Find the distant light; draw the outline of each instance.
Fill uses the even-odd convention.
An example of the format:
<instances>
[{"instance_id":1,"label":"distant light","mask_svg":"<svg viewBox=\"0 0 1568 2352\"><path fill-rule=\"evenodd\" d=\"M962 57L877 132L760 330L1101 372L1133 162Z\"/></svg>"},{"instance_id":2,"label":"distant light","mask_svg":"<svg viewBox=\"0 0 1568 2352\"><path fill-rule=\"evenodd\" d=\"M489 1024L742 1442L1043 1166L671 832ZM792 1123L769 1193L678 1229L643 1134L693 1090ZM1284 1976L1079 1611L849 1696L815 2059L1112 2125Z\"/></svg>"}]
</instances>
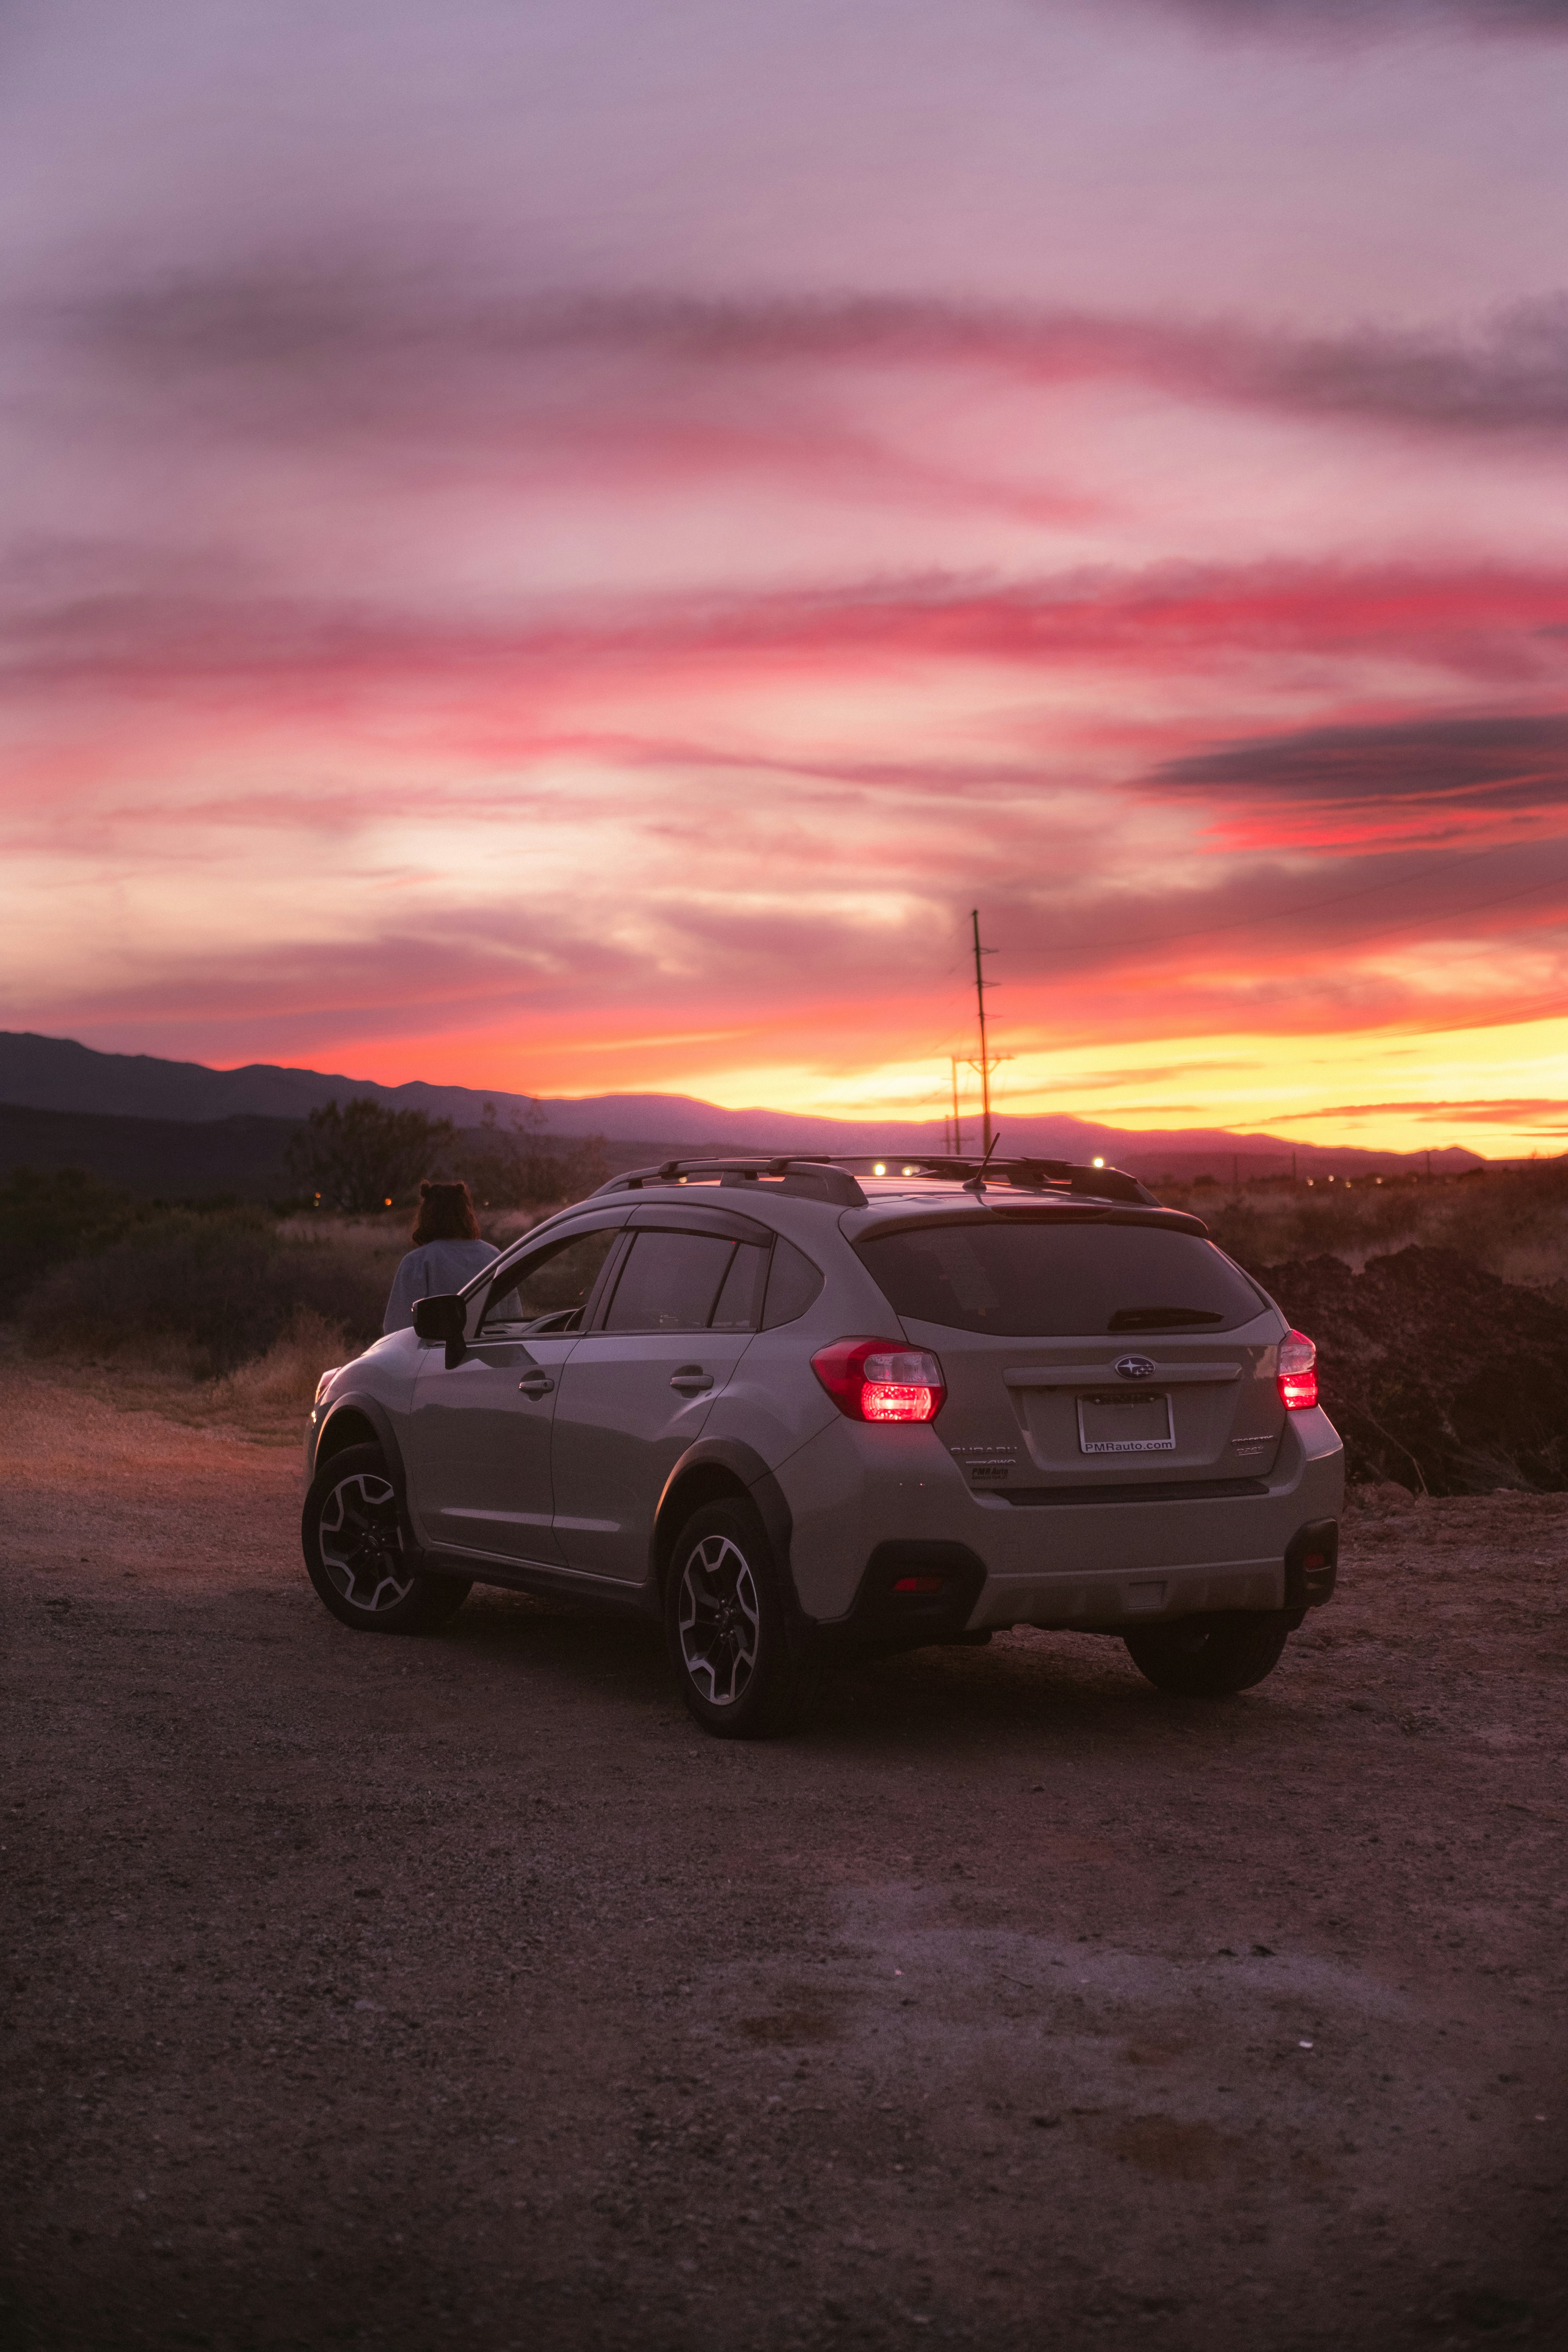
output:
<instances>
[{"instance_id":1,"label":"distant light","mask_svg":"<svg viewBox=\"0 0 1568 2352\"><path fill-rule=\"evenodd\" d=\"M879 1161L874 1164L872 1174L878 1177L884 1177L887 1173L887 1169L885 1163Z\"/></svg>"},{"instance_id":2,"label":"distant light","mask_svg":"<svg viewBox=\"0 0 1568 2352\"><path fill-rule=\"evenodd\" d=\"M1105 1160L1101 1157L1096 1157L1092 1161L1092 1165L1097 1169L1103 1169L1106 1164Z\"/></svg>"},{"instance_id":3,"label":"distant light","mask_svg":"<svg viewBox=\"0 0 1568 2352\"><path fill-rule=\"evenodd\" d=\"M901 1170L901 1174L907 1178L919 1172L916 1165L906 1165Z\"/></svg>"}]
</instances>

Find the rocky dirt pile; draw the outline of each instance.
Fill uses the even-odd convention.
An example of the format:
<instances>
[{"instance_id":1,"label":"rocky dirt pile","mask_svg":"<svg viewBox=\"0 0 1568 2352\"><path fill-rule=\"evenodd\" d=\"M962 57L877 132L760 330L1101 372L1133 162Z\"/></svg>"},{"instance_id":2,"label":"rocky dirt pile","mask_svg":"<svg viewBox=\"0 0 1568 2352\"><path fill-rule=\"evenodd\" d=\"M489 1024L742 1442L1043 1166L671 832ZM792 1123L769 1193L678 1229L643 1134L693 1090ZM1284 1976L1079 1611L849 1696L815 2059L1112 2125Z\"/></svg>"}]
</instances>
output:
<instances>
[{"instance_id":1,"label":"rocky dirt pile","mask_svg":"<svg viewBox=\"0 0 1568 2352\"><path fill-rule=\"evenodd\" d=\"M1436 1495L1486 1493L1502 1486L1555 1492L1568 1488L1568 1310L1535 1291L1504 1282L1452 1249L1411 1246L1369 1260L1360 1275L1333 1255L1251 1269L1294 1323L1318 1343L1322 1402L1344 1438L1351 1478L1389 1480Z\"/></svg>"}]
</instances>

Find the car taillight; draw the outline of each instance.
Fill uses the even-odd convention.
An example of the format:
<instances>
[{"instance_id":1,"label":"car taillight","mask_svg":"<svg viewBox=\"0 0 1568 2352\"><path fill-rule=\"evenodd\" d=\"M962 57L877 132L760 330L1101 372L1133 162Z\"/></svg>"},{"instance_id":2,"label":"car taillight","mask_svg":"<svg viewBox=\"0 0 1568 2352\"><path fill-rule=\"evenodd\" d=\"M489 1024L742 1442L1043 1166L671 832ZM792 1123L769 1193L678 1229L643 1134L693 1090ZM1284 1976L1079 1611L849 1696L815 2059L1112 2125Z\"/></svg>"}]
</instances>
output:
<instances>
[{"instance_id":1,"label":"car taillight","mask_svg":"<svg viewBox=\"0 0 1568 2352\"><path fill-rule=\"evenodd\" d=\"M1279 1349L1278 1389L1286 1411L1300 1411L1314 1408L1319 1401L1315 1343L1298 1330L1291 1330Z\"/></svg>"},{"instance_id":2,"label":"car taillight","mask_svg":"<svg viewBox=\"0 0 1568 2352\"><path fill-rule=\"evenodd\" d=\"M946 1397L945 1381L936 1355L883 1339L843 1339L816 1353L811 1366L826 1390L846 1417L868 1422L923 1423L933 1419Z\"/></svg>"}]
</instances>

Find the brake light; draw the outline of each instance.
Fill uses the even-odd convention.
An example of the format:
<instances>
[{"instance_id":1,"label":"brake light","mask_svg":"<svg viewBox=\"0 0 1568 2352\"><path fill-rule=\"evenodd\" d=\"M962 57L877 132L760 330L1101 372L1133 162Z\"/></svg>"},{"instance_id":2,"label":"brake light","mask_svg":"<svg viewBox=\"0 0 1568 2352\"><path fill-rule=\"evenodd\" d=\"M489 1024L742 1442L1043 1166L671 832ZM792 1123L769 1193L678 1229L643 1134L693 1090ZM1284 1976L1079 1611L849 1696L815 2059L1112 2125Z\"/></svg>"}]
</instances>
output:
<instances>
[{"instance_id":1,"label":"brake light","mask_svg":"<svg viewBox=\"0 0 1568 2352\"><path fill-rule=\"evenodd\" d=\"M946 1398L945 1382L939 1360L933 1353L882 1339L843 1339L816 1353L811 1367L845 1417L874 1423L923 1423L933 1419Z\"/></svg>"},{"instance_id":2,"label":"brake light","mask_svg":"<svg viewBox=\"0 0 1568 2352\"><path fill-rule=\"evenodd\" d=\"M1300 1411L1315 1407L1318 1402L1318 1381L1316 1370L1316 1349L1314 1342L1298 1330L1291 1330L1279 1349L1278 1389L1286 1411Z\"/></svg>"}]
</instances>

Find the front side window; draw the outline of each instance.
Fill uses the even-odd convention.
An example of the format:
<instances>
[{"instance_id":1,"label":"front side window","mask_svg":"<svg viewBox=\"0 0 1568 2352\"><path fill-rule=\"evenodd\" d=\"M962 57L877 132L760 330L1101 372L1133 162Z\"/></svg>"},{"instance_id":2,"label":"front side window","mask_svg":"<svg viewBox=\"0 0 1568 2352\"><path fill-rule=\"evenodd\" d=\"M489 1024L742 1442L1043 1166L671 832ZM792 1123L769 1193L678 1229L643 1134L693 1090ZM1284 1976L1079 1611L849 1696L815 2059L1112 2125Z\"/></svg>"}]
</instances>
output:
<instances>
[{"instance_id":1,"label":"front side window","mask_svg":"<svg viewBox=\"0 0 1568 2352\"><path fill-rule=\"evenodd\" d=\"M606 1330L634 1332L693 1331L709 1328L736 1248L732 1242L708 1234L663 1231L638 1231L616 1284L604 1327Z\"/></svg>"},{"instance_id":2,"label":"front side window","mask_svg":"<svg viewBox=\"0 0 1568 2352\"><path fill-rule=\"evenodd\" d=\"M544 1330L571 1331L579 1328L581 1317L620 1228L614 1226L574 1234L524 1257L497 1279L480 1324L480 1338Z\"/></svg>"},{"instance_id":3,"label":"front side window","mask_svg":"<svg viewBox=\"0 0 1568 2352\"><path fill-rule=\"evenodd\" d=\"M862 1237L857 1252L900 1317L965 1330L1040 1338L1231 1329L1263 1313L1267 1302L1247 1278L1208 1241L1192 1233L1152 1227L1015 1223L997 1220Z\"/></svg>"}]
</instances>

